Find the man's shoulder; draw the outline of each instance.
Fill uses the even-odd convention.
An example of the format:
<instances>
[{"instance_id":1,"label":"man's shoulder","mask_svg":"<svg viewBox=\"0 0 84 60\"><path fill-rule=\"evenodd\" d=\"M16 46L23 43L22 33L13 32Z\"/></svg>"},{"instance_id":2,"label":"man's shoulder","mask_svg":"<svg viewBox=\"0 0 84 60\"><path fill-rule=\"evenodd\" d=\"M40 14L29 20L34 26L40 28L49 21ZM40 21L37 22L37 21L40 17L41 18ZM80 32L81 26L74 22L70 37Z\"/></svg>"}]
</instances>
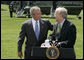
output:
<instances>
[{"instance_id":1,"label":"man's shoulder","mask_svg":"<svg viewBox=\"0 0 84 60\"><path fill-rule=\"evenodd\" d=\"M46 24L51 23L49 20L50 19L41 19L42 24L43 23L48 23Z\"/></svg>"},{"instance_id":2,"label":"man's shoulder","mask_svg":"<svg viewBox=\"0 0 84 60\"><path fill-rule=\"evenodd\" d=\"M74 25L75 27L75 24L67 20L69 26L70 26Z\"/></svg>"},{"instance_id":3,"label":"man's shoulder","mask_svg":"<svg viewBox=\"0 0 84 60\"><path fill-rule=\"evenodd\" d=\"M31 19L27 20L22 23L23 25L31 23Z\"/></svg>"},{"instance_id":4,"label":"man's shoulder","mask_svg":"<svg viewBox=\"0 0 84 60\"><path fill-rule=\"evenodd\" d=\"M67 21L67 25L65 25L69 28L73 27L76 28L75 24L69 21Z\"/></svg>"}]
</instances>

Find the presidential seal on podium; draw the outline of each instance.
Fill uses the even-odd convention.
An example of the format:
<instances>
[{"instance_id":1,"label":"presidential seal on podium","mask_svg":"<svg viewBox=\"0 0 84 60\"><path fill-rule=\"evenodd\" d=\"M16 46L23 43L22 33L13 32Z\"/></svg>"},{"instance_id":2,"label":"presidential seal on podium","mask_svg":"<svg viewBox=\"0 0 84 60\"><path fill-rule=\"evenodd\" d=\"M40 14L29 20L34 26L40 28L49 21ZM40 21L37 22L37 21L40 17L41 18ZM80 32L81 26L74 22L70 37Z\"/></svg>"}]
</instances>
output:
<instances>
[{"instance_id":1,"label":"presidential seal on podium","mask_svg":"<svg viewBox=\"0 0 84 60\"><path fill-rule=\"evenodd\" d=\"M56 47L49 47L46 51L46 55L48 59L57 59L59 56L59 49Z\"/></svg>"}]
</instances>

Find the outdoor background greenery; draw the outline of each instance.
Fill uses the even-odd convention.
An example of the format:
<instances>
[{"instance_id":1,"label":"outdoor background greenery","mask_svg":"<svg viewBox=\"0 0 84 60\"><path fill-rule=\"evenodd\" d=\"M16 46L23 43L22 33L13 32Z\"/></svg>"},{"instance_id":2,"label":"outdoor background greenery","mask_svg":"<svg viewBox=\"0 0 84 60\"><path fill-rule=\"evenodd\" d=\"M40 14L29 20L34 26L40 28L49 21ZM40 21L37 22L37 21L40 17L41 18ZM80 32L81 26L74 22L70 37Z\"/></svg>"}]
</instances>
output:
<instances>
[{"instance_id":1,"label":"outdoor background greenery","mask_svg":"<svg viewBox=\"0 0 84 60\"><path fill-rule=\"evenodd\" d=\"M9 8L8 10L9 6L7 5L2 5L1 3L1 59L19 59L17 51L17 45L19 33L21 29L22 23L23 22L31 18L17 18L15 17L15 13L13 14L13 18L10 18ZM83 10L82 10L80 14L80 15L82 18L81 20L77 19L78 18L74 15L68 15L68 20L75 24L75 25L77 29L77 35L75 44L74 48L75 46L76 58L77 59L83 59ZM56 22L55 19L51 18L46 18L50 20L49 21L53 24L57 23ZM24 56L24 50L25 44L23 44L23 47L22 50ZM50 31L49 30L48 37L50 33L53 33ZM46 15L42 15L45 17L46 17Z\"/></svg>"}]
</instances>

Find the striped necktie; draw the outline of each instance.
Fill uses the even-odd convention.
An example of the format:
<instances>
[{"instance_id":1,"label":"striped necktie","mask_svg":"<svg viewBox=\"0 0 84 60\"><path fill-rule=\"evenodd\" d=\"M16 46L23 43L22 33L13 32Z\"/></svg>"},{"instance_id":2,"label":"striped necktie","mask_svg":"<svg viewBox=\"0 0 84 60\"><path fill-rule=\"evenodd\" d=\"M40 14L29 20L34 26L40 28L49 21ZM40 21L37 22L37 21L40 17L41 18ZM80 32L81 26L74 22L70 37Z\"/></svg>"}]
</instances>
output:
<instances>
[{"instance_id":1,"label":"striped necktie","mask_svg":"<svg viewBox=\"0 0 84 60\"><path fill-rule=\"evenodd\" d=\"M60 33L61 31L61 26L62 25L58 24L57 32Z\"/></svg>"}]
</instances>

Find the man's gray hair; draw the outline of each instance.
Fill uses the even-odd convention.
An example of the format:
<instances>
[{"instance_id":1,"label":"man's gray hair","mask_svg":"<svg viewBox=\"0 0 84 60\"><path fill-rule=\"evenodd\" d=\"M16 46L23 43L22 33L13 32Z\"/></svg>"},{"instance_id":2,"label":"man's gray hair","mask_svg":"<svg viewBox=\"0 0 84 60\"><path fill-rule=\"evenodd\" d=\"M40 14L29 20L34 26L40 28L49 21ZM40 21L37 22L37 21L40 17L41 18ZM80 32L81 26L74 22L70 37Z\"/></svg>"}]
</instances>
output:
<instances>
[{"instance_id":1,"label":"man's gray hair","mask_svg":"<svg viewBox=\"0 0 84 60\"><path fill-rule=\"evenodd\" d=\"M31 16L32 14L36 14L34 12L34 10L38 10L36 9L40 10L41 9L37 6L34 6L30 8L30 12Z\"/></svg>"},{"instance_id":2,"label":"man's gray hair","mask_svg":"<svg viewBox=\"0 0 84 60\"><path fill-rule=\"evenodd\" d=\"M63 7L59 7L57 8L56 8L55 12L56 14L56 10L60 15L61 13L62 17L66 19L67 17L67 9Z\"/></svg>"}]
</instances>

